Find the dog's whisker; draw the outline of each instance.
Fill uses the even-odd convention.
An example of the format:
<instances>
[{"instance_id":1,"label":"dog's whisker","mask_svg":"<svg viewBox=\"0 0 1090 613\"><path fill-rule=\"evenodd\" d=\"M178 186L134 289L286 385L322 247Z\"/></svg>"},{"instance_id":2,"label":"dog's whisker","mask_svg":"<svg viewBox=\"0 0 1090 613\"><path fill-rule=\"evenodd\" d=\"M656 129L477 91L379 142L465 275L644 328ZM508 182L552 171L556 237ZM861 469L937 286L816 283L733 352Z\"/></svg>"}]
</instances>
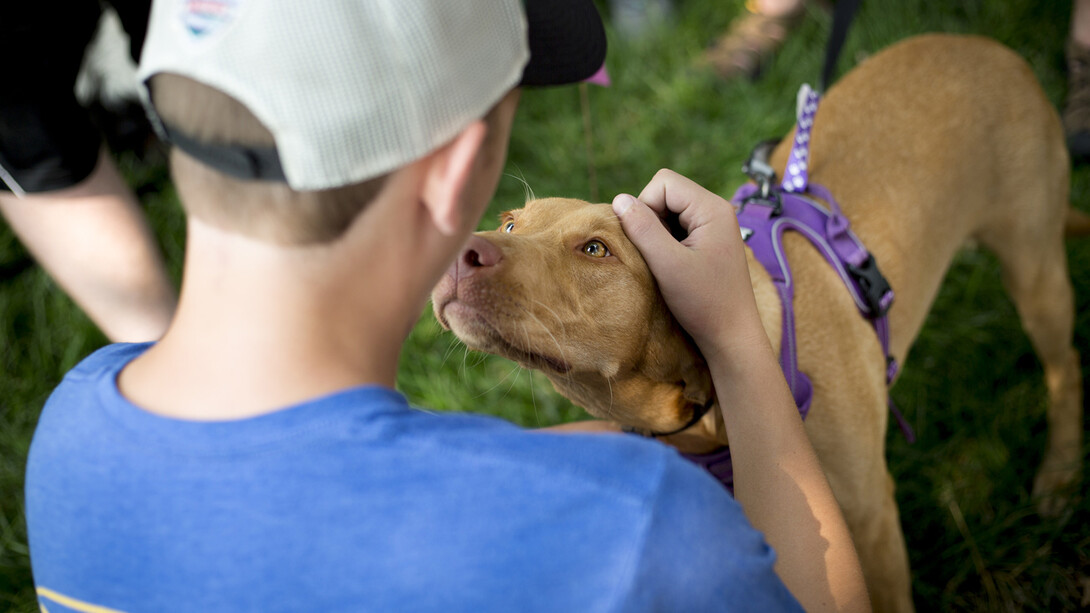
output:
<instances>
[{"instance_id":1,"label":"dog's whisker","mask_svg":"<svg viewBox=\"0 0 1090 613\"><path fill-rule=\"evenodd\" d=\"M524 187L524 196L527 202L536 199L536 197L532 189L522 173L521 169L516 164L516 170L518 171L518 175L511 173L504 173L505 176L511 177L519 181Z\"/></svg>"},{"instance_id":2,"label":"dog's whisker","mask_svg":"<svg viewBox=\"0 0 1090 613\"><path fill-rule=\"evenodd\" d=\"M519 371L521 368L518 364L514 364L513 368L508 371L502 378L493 385L474 396L474 399L478 399L486 395L499 387L510 377L512 373ZM510 393L511 387L513 387L514 381L512 384L504 394L504 398Z\"/></svg>"},{"instance_id":3,"label":"dog's whisker","mask_svg":"<svg viewBox=\"0 0 1090 613\"><path fill-rule=\"evenodd\" d=\"M536 403L536 397L534 385L534 376L533 372L529 372L529 380L531 395L532 406L534 410L535 422L536 426L540 428L542 424L539 412Z\"/></svg>"},{"instance_id":4,"label":"dog's whisker","mask_svg":"<svg viewBox=\"0 0 1090 613\"><path fill-rule=\"evenodd\" d=\"M465 346L464 348L462 362L462 375L464 379L468 378L468 372L469 366L468 361L471 351L469 347Z\"/></svg>"},{"instance_id":5,"label":"dog's whisker","mask_svg":"<svg viewBox=\"0 0 1090 613\"><path fill-rule=\"evenodd\" d=\"M535 299L534 302L546 310L557 322L560 328L560 333L562 337L567 338L566 326L562 318L551 308L547 304ZM550 337L557 346L561 354L561 359L566 363L570 363L565 354L564 347L560 344L558 340L546 326L530 312L530 316L549 333ZM570 370L565 375L569 383L573 383L573 381Z\"/></svg>"},{"instance_id":6,"label":"dog's whisker","mask_svg":"<svg viewBox=\"0 0 1090 613\"><path fill-rule=\"evenodd\" d=\"M608 406L604 409L604 419L611 420L620 423L620 421L614 417L613 410L613 404L614 402L612 386L612 377L604 377L609 391L610 399Z\"/></svg>"},{"instance_id":7,"label":"dog's whisker","mask_svg":"<svg viewBox=\"0 0 1090 613\"><path fill-rule=\"evenodd\" d=\"M467 347L455 337L450 339L450 341L442 359L441 366L445 366L447 362L454 354L459 347Z\"/></svg>"},{"instance_id":8,"label":"dog's whisker","mask_svg":"<svg viewBox=\"0 0 1090 613\"><path fill-rule=\"evenodd\" d=\"M535 315L527 309L523 309L526 314L536 322L549 337L557 348L560 354L560 358L565 364L570 364L563 346L549 328ZM566 375L569 381L572 381L570 371ZM564 335L563 330L560 334Z\"/></svg>"},{"instance_id":9,"label":"dog's whisker","mask_svg":"<svg viewBox=\"0 0 1090 613\"><path fill-rule=\"evenodd\" d=\"M551 308L546 304L538 300L534 299L534 303L542 307L553 316L556 320L561 329L561 334L566 337L567 335L566 331L566 327L562 318Z\"/></svg>"},{"instance_id":10,"label":"dog's whisker","mask_svg":"<svg viewBox=\"0 0 1090 613\"><path fill-rule=\"evenodd\" d=\"M508 397L511 393L519 378L524 370L519 364L515 364L514 369L504 376L504 381L510 376L511 372L515 372L515 377L512 379L510 384L504 394L504 398Z\"/></svg>"},{"instance_id":11,"label":"dog's whisker","mask_svg":"<svg viewBox=\"0 0 1090 613\"><path fill-rule=\"evenodd\" d=\"M529 379L532 405L534 410L536 427L541 427L541 421L536 404L536 399L534 387L534 376L532 370L529 374ZM528 347L529 345L529 334L524 322L519 321L519 323Z\"/></svg>"},{"instance_id":12,"label":"dog's whisker","mask_svg":"<svg viewBox=\"0 0 1090 613\"><path fill-rule=\"evenodd\" d=\"M552 332L541 320L528 309L523 309L550 337L557 346L561 353L561 358L567 363L567 359L564 353L564 349ZM560 333L562 337L567 337L566 327L564 322L556 312L544 303L535 299L533 301L536 305L540 306L553 316L560 328Z\"/></svg>"}]
</instances>

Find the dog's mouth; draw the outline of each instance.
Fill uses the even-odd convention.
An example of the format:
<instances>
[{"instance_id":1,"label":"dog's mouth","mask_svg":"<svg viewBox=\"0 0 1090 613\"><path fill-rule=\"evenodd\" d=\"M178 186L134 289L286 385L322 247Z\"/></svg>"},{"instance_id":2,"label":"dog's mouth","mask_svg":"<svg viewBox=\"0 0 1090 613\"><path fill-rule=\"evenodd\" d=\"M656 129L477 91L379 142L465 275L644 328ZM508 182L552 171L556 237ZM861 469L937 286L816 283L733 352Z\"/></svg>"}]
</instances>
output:
<instances>
[{"instance_id":1,"label":"dog's mouth","mask_svg":"<svg viewBox=\"0 0 1090 613\"><path fill-rule=\"evenodd\" d=\"M442 325L454 332L456 336L472 349L493 353L512 360L528 368L567 374L572 370L572 366L563 360L541 353L524 350L508 340L496 326L486 318L482 311L455 298L451 298L438 305L435 310L437 317Z\"/></svg>"}]
</instances>

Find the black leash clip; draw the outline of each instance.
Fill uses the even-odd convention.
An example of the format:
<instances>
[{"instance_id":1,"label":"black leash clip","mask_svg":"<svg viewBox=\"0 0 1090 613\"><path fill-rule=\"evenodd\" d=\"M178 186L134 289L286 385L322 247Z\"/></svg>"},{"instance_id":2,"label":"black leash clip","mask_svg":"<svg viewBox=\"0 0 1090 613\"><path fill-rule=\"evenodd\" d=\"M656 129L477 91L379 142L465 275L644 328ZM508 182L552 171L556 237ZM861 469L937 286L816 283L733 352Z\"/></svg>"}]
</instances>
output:
<instances>
[{"instance_id":1,"label":"black leash clip","mask_svg":"<svg viewBox=\"0 0 1090 613\"><path fill-rule=\"evenodd\" d=\"M878 319L887 313L893 302L893 294L892 289L886 278L881 273L872 255L868 253L867 258L861 265L857 266L846 264L847 271L857 283L862 291L863 298L869 310L867 316L871 319Z\"/></svg>"},{"instance_id":2,"label":"black leash clip","mask_svg":"<svg viewBox=\"0 0 1090 613\"><path fill-rule=\"evenodd\" d=\"M768 162L771 153L779 141L778 139L762 141L756 145L743 165L742 170L758 187L757 191L743 200L739 208L739 213L747 204L754 203L772 208L771 217L782 215L782 204L778 191L773 189L776 179L776 172Z\"/></svg>"}]
</instances>

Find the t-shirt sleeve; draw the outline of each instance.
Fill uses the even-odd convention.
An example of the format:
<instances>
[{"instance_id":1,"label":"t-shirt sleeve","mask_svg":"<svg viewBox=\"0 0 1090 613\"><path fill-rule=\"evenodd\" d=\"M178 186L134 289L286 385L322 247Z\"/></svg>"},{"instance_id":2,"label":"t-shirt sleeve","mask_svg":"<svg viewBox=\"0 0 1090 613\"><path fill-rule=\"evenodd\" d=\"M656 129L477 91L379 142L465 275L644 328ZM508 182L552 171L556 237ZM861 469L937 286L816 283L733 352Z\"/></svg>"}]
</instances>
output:
<instances>
[{"instance_id":1,"label":"t-shirt sleeve","mask_svg":"<svg viewBox=\"0 0 1090 613\"><path fill-rule=\"evenodd\" d=\"M657 493L651 504L630 594L633 600L626 609L664 611L802 611L801 607L774 571L775 553L744 515L740 506L721 485L704 472L679 457L671 456L666 459Z\"/></svg>"}]
</instances>

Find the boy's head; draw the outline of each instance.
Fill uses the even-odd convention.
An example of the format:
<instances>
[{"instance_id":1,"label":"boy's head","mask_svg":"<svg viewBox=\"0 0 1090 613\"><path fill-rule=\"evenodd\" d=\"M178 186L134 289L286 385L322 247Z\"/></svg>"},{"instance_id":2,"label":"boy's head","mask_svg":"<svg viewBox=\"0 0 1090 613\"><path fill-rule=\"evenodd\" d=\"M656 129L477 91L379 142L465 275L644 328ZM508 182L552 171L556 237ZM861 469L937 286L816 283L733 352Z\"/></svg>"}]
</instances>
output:
<instances>
[{"instance_id":1,"label":"boy's head","mask_svg":"<svg viewBox=\"0 0 1090 613\"><path fill-rule=\"evenodd\" d=\"M189 213L212 225L265 240L292 244L335 240L384 186L384 177L445 144L474 120L495 121L490 111L514 86L569 83L590 77L602 64L606 45L601 23L590 0L526 0L525 13L519 0L318 0L301 4L261 0L155 0L139 77L151 89L147 98L153 119L180 151L172 157L176 182Z\"/></svg>"}]
</instances>

